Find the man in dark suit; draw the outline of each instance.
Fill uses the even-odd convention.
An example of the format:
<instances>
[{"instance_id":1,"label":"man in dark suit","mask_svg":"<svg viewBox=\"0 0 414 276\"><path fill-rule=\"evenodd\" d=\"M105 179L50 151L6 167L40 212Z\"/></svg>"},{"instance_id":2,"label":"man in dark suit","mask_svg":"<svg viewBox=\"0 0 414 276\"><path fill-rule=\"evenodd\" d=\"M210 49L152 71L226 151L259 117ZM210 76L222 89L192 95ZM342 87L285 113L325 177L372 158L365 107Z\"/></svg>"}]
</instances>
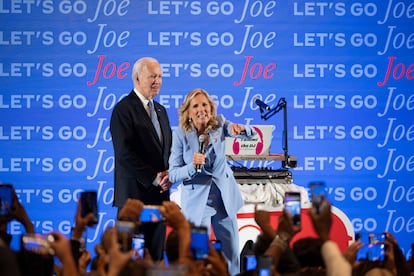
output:
<instances>
[{"instance_id":1,"label":"man in dark suit","mask_svg":"<svg viewBox=\"0 0 414 276\"><path fill-rule=\"evenodd\" d=\"M169 201L169 190L171 183L168 179L168 161L172 139L171 129L168 116L165 108L152 99L158 95L162 82L162 68L155 58L145 57L136 61L133 67L132 78L135 87L129 94L117 103L113 110L110 123L110 130L114 149L115 165L114 200L113 205L121 209L128 198L138 199L147 205L160 205L164 201ZM144 233L145 245L149 250L153 259L162 260L166 231L165 226L161 223L146 223L141 227ZM151 116L149 101L153 104L155 113ZM155 124L159 124L158 128L161 133L157 134L157 128ZM151 118L156 119L153 123Z\"/></svg>"}]
</instances>

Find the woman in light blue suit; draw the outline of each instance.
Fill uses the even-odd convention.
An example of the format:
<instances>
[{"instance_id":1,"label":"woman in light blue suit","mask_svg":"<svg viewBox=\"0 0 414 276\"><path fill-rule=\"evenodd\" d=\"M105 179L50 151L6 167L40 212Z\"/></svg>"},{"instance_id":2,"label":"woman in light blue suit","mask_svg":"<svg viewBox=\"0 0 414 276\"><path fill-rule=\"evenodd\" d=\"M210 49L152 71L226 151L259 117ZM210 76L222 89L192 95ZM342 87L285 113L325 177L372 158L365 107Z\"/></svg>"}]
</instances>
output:
<instances>
[{"instance_id":1,"label":"woman in light blue suit","mask_svg":"<svg viewBox=\"0 0 414 276\"><path fill-rule=\"evenodd\" d=\"M191 91L186 97L179 110L179 126L173 133L171 153L169 160L169 180L174 183L183 181L181 192L181 201L180 205L186 218L197 226L206 226L209 230L211 225L216 238L223 243L223 252L229 262L229 269L232 276L240 272L239 242L238 227L236 216L238 211L243 206L243 201L231 168L227 164L225 153L225 136L248 138L256 134L252 127L232 123L226 120L220 115L216 115L216 107L214 102L205 90L198 88ZM200 147L199 136L204 142L205 153L199 153Z\"/></svg>"}]
</instances>

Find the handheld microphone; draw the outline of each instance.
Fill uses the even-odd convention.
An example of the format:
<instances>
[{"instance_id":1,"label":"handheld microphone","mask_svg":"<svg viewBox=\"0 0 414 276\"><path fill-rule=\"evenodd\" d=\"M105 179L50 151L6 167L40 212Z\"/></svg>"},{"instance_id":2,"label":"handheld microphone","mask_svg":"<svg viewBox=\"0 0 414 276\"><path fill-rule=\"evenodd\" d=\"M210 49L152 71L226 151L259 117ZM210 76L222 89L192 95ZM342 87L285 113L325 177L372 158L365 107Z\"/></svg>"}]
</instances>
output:
<instances>
[{"instance_id":1,"label":"handheld microphone","mask_svg":"<svg viewBox=\"0 0 414 276\"><path fill-rule=\"evenodd\" d=\"M199 145L199 150L198 152L203 154L205 153L205 149L206 135L203 134L198 137ZM201 164L197 164L196 167L196 172L199 173L201 172L202 165Z\"/></svg>"},{"instance_id":2,"label":"handheld microphone","mask_svg":"<svg viewBox=\"0 0 414 276\"><path fill-rule=\"evenodd\" d=\"M254 99L253 97L253 102L257 105L262 109L266 110L270 110L271 109L270 106L265 103L259 99L255 97Z\"/></svg>"}]
</instances>

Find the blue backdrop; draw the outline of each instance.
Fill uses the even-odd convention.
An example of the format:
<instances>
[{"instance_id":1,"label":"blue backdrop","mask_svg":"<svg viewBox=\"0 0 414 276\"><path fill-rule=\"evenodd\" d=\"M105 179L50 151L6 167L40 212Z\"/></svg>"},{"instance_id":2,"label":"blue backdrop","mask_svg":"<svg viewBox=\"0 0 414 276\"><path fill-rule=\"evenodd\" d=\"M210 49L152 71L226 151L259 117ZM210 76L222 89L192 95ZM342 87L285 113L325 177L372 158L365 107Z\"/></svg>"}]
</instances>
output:
<instances>
[{"instance_id":1,"label":"blue backdrop","mask_svg":"<svg viewBox=\"0 0 414 276\"><path fill-rule=\"evenodd\" d=\"M394 233L408 257L413 240L414 222L413 204L414 136L413 114L414 104L413 80L414 16L414 1L267 1L263 0L225 1L176 1L54 0L28 1L0 0L0 50L1 54L0 71L0 181L13 183L39 234L57 230L69 235L79 192L88 189L98 189L100 224L87 232L90 249L99 239L103 229L114 223L115 211L112 207L114 159L109 129L109 119L115 103L132 89L131 68L135 60L143 56L155 56L163 66L163 85L158 101L167 108L172 126L177 126L178 118L177 110L185 94L197 87L202 87L214 95L219 111L234 122L256 124L274 124L271 153L282 153L283 114L279 113L266 122L261 119L259 110L252 100L255 96L274 107L281 97L287 98L289 154L297 156L299 166L292 170L294 183L305 186L312 180L323 180L327 183L329 199L349 217L356 231L380 232L384 230ZM240 165L280 168L281 162L247 161ZM14 246L23 230L19 222L9 224Z\"/></svg>"}]
</instances>

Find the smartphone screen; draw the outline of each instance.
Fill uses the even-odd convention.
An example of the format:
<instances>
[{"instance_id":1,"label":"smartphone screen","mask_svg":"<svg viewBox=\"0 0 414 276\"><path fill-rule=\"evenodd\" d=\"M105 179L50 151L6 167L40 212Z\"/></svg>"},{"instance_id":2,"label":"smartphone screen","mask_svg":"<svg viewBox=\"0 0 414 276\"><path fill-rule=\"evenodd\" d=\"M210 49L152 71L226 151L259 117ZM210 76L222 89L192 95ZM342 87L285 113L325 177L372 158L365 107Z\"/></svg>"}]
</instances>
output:
<instances>
[{"instance_id":1,"label":"smartphone screen","mask_svg":"<svg viewBox=\"0 0 414 276\"><path fill-rule=\"evenodd\" d=\"M40 254L48 254L52 255L56 252L50 247L50 242L54 241L53 240L53 236L49 235L43 235L35 233L27 233L23 235L22 234L21 240L23 249L25 250L34 252Z\"/></svg>"},{"instance_id":2,"label":"smartphone screen","mask_svg":"<svg viewBox=\"0 0 414 276\"><path fill-rule=\"evenodd\" d=\"M84 217L89 213L93 213L93 218L89 223L88 225L91 226L96 225L98 222L98 212L97 199L97 195L96 191L85 191L81 193L81 208L82 208L81 212L81 216Z\"/></svg>"},{"instance_id":3,"label":"smartphone screen","mask_svg":"<svg viewBox=\"0 0 414 276\"><path fill-rule=\"evenodd\" d=\"M207 257L209 252L208 245L208 241L209 241L207 228L202 226L198 226L200 227L192 227L191 232L191 251L195 260L203 260Z\"/></svg>"},{"instance_id":4,"label":"smartphone screen","mask_svg":"<svg viewBox=\"0 0 414 276\"><path fill-rule=\"evenodd\" d=\"M316 182L311 182L309 186L310 186L311 196L312 207L315 209L316 213L319 213L321 209L321 204L323 200L325 197L325 183L323 182L318 182L314 181Z\"/></svg>"},{"instance_id":5,"label":"smartphone screen","mask_svg":"<svg viewBox=\"0 0 414 276\"><path fill-rule=\"evenodd\" d=\"M220 240L213 240L212 243L213 248L217 251L219 252L222 251L222 244Z\"/></svg>"},{"instance_id":6,"label":"smartphone screen","mask_svg":"<svg viewBox=\"0 0 414 276\"><path fill-rule=\"evenodd\" d=\"M270 268L272 264L272 256L259 256L257 262L257 266L258 276L270 276L271 274Z\"/></svg>"},{"instance_id":7,"label":"smartphone screen","mask_svg":"<svg viewBox=\"0 0 414 276\"><path fill-rule=\"evenodd\" d=\"M243 257L243 261L244 271L251 271L256 269L257 265L257 260L255 255L246 255Z\"/></svg>"},{"instance_id":8,"label":"smartphone screen","mask_svg":"<svg viewBox=\"0 0 414 276\"><path fill-rule=\"evenodd\" d=\"M144 234L135 234L132 239L132 246L134 250L134 256L136 259L139 258L144 258L145 239Z\"/></svg>"},{"instance_id":9,"label":"smartphone screen","mask_svg":"<svg viewBox=\"0 0 414 276\"><path fill-rule=\"evenodd\" d=\"M284 207L286 211L287 212L291 214L291 219L292 219L291 223L296 226L301 224L301 194L298 192L286 192L284 202L285 200L285 205Z\"/></svg>"},{"instance_id":10,"label":"smartphone screen","mask_svg":"<svg viewBox=\"0 0 414 276\"><path fill-rule=\"evenodd\" d=\"M12 190L13 188L11 184L0 184L0 216L5 216L9 215L11 209L13 204L12 205L13 199L13 194Z\"/></svg>"},{"instance_id":11,"label":"smartphone screen","mask_svg":"<svg viewBox=\"0 0 414 276\"><path fill-rule=\"evenodd\" d=\"M381 261L384 261L385 257L385 245L384 243L386 238L384 233L357 233L355 239L360 241L364 244L362 248L358 251L356 256L356 260Z\"/></svg>"},{"instance_id":12,"label":"smartphone screen","mask_svg":"<svg viewBox=\"0 0 414 276\"><path fill-rule=\"evenodd\" d=\"M118 220L116 225L117 229L118 244L122 252L127 252L132 250L133 246L133 237L135 233L135 224L134 222L126 221L122 221Z\"/></svg>"},{"instance_id":13,"label":"smartphone screen","mask_svg":"<svg viewBox=\"0 0 414 276\"><path fill-rule=\"evenodd\" d=\"M150 205L145 205L141 212L140 217L140 221L143 222L159 222L163 221L163 218L160 211L160 206Z\"/></svg>"}]
</instances>

